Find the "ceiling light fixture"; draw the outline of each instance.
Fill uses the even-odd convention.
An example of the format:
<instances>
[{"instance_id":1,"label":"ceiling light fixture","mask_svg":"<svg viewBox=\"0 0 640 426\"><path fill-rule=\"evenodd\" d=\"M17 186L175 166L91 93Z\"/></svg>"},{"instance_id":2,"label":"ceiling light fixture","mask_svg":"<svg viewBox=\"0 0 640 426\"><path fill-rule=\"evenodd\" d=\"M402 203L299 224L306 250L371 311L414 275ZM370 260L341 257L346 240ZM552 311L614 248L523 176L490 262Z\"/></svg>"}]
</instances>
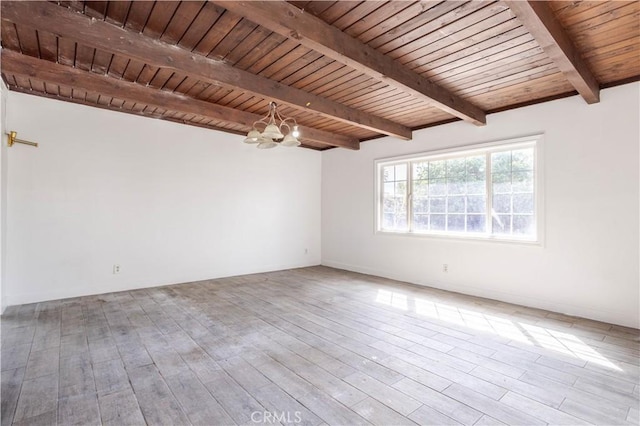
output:
<instances>
[{"instance_id":1,"label":"ceiling light fixture","mask_svg":"<svg viewBox=\"0 0 640 426\"><path fill-rule=\"evenodd\" d=\"M262 149L266 149L273 148L279 145L289 147L293 147L301 145L300 141L297 139L300 135L299 128L295 119L288 117L283 119L277 109L277 104L274 102L269 102L269 113L263 118L253 123L252 130L248 132L244 142L248 144L257 144L257 148ZM257 129L264 126L262 132Z\"/></svg>"}]
</instances>

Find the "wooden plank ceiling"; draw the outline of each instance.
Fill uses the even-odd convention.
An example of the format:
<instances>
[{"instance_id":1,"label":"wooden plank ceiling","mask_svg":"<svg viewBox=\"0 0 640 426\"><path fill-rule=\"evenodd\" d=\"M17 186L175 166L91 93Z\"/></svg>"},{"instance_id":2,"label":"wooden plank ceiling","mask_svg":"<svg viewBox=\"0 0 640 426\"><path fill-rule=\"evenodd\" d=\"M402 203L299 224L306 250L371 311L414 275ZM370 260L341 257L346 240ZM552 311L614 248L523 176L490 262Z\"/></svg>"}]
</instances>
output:
<instances>
[{"instance_id":1,"label":"wooden plank ceiling","mask_svg":"<svg viewBox=\"0 0 640 426\"><path fill-rule=\"evenodd\" d=\"M589 103L599 102L599 89L640 79L640 1L566 1L546 2L506 1L295 1L287 2L111 1L14 2L1 1L2 77L11 90L92 106L245 135L255 120L267 113L269 101L279 102L282 113L295 118L302 127L303 146L319 150L336 146L358 150L359 142L385 135L411 140L413 130L462 119L470 126L486 124L485 114L578 93Z\"/></svg>"}]
</instances>

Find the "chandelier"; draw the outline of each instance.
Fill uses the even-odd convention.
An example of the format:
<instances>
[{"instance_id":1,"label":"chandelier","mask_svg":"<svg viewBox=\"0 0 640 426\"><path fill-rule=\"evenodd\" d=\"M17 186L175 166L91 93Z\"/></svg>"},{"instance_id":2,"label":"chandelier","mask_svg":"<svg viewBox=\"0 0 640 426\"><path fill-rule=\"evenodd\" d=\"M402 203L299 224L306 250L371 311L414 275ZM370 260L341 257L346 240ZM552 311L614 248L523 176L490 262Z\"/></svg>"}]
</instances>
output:
<instances>
[{"instance_id":1,"label":"chandelier","mask_svg":"<svg viewBox=\"0 0 640 426\"><path fill-rule=\"evenodd\" d=\"M252 144L257 144L257 148L262 149L266 149L273 148L279 145L289 147L293 147L301 145L300 141L297 139L300 135L299 129L296 120L292 118L282 118L277 109L277 104L274 102L269 102L269 113L263 118L253 123L252 130L248 132L247 136L243 143ZM257 127L264 127L261 133Z\"/></svg>"}]
</instances>

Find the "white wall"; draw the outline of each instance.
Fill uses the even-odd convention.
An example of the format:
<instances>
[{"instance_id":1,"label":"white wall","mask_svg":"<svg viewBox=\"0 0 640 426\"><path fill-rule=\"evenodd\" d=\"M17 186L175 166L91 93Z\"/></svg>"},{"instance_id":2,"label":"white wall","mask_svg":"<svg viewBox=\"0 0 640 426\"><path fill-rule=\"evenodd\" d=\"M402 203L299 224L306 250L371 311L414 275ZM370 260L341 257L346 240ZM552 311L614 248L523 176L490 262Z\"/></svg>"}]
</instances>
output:
<instances>
[{"instance_id":1,"label":"white wall","mask_svg":"<svg viewBox=\"0 0 640 426\"><path fill-rule=\"evenodd\" d=\"M244 144L239 136L9 92L8 124L21 138L38 142L38 149L18 144L9 150L7 297L9 305L52 299L319 264L320 258L320 190L321 156L319 152L299 148L263 150ZM121 273L113 275L113 264L121 265Z\"/></svg>"},{"instance_id":2,"label":"white wall","mask_svg":"<svg viewBox=\"0 0 640 426\"><path fill-rule=\"evenodd\" d=\"M7 177L8 169L8 151L6 134L9 130L6 125L6 109L8 94L8 90L3 81L0 81L0 314L3 313L7 305L7 301L5 288L6 286L6 267L7 251L6 247L7 211L7 187L8 181Z\"/></svg>"},{"instance_id":3,"label":"white wall","mask_svg":"<svg viewBox=\"0 0 640 426\"><path fill-rule=\"evenodd\" d=\"M415 132L413 142L404 142L388 138L364 143L360 151L333 150L322 153L322 264L406 281L635 327L639 327L639 158L640 130L639 83L603 90L600 104L588 105L578 96L490 115L487 126L479 127L459 122ZM545 133L544 152L545 243L543 247L510 244L382 235L374 235L374 159L529 135ZM449 264L449 273L442 273L442 263Z\"/></svg>"}]
</instances>

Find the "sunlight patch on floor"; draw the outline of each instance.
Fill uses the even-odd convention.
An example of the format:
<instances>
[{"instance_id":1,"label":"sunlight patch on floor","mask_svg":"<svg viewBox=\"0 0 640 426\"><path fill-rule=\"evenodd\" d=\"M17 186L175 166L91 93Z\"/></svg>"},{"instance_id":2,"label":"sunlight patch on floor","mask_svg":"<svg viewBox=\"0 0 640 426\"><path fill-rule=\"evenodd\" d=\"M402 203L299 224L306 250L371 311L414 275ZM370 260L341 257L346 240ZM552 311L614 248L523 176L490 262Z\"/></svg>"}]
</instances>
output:
<instances>
[{"instance_id":1,"label":"sunlight patch on floor","mask_svg":"<svg viewBox=\"0 0 640 426\"><path fill-rule=\"evenodd\" d=\"M486 314L482 312L459 308L455 306L419 298L409 297L402 293L379 289L375 301L382 304L406 311L413 311L418 315L431 318L472 329L490 333L525 344L539 346L581 360L594 363L614 370L621 371L621 369L577 337L572 334L518 321L517 322L504 318Z\"/></svg>"},{"instance_id":2,"label":"sunlight patch on floor","mask_svg":"<svg viewBox=\"0 0 640 426\"><path fill-rule=\"evenodd\" d=\"M406 295L394 292L383 290L379 290L377 295L376 302L384 304L400 309L404 310L408 310L407 297Z\"/></svg>"}]
</instances>

